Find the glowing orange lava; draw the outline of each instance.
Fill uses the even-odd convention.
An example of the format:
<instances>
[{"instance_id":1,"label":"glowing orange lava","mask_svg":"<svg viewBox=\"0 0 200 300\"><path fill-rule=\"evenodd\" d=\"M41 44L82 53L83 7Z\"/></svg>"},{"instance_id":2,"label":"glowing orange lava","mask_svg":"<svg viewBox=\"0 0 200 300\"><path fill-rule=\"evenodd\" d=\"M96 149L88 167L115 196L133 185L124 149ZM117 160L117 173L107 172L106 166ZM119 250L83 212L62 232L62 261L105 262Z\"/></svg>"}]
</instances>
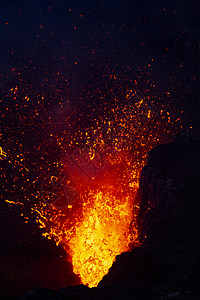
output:
<instances>
[{"instance_id":1,"label":"glowing orange lava","mask_svg":"<svg viewBox=\"0 0 200 300\"><path fill-rule=\"evenodd\" d=\"M95 192L91 191L86 202L83 205L83 220L76 225L76 232L69 242L70 252L75 273L80 275L82 282L90 287L96 286L103 277L108 271L116 257L120 253L129 249L130 238L129 233L129 226L132 219L132 210L130 198L118 199L113 195L114 186L104 191L104 187L100 190Z\"/></svg>"},{"instance_id":2,"label":"glowing orange lava","mask_svg":"<svg viewBox=\"0 0 200 300\"><path fill-rule=\"evenodd\" d=\"M145 102L143 98L139 101L128 105L124 105L123 109L114 112L112 120L108 121L103 120L102 125L97 121L98 129L92 129L93 140L88 132L86 135L85 144L89 146L90 150L88 156L88 160L93 161L100 152L106 163L103 176L99 176L87 184L80 181L79 198L74 204L62 208L58 208L46 204L42 201L33 210L38 212L38 220L39 226L45 230L44 236L55 240L57 244L62 246L70 256L73 267L73 271L80 276L82 283L91 287L97 286L100 280L107 274L117 255L125 251L131 250L131 247L138 244L137 218L139 207L135 196L139 185L139 180L141 169L145 165L148 153L153 147L170 139L173 133L171 129L171 121L167 112L165 116L163 108L159 110L153 110L149 103ZM104 136L100 130L106 123L107 125ZM63 162L63 170L65 170L65 165ZM74 144L78 144L76 140Z\"/></svg>"}]
</instances>

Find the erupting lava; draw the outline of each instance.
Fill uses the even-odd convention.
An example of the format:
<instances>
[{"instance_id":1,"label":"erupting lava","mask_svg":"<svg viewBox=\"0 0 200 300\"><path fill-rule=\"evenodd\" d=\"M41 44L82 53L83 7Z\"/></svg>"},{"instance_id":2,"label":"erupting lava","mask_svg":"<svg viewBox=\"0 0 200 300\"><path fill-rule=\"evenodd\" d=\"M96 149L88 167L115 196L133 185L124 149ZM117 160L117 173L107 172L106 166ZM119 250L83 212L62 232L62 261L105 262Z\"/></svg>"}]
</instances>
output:
<instances>
[{"instance_id":1,"label":"erupting lava","mask_svg":"<svg viewBox=\"0 0 200 300\"><path fill-rule=\"evenodd\" d=\"M129 233L129 226L132 219L132 211L131 202L128 197L123 199L117 199L113 194L114 187L111 187L104 192L104 187L99 191L89 193L87 201L83 205L83 212L84 218L82 222L76 224L76 232L69 242L70 252L75 273L80 275L82 282L90 287L96 286L103 277L108 271L116 257L120 253L129 249L130 238Z\"/></svg>"},{"instance_id":2,"label":"erupting lava","mask_svg":"<svg viewBox=\"0 0 200 300\"><path fill-rule=\"evenodd\" d=\"M63 207L57 208L53 205L48 205L42 201L33 210L38 212L38 222L41 228L45 229L44 236L55 240L57 244L62 246L70 256L74 272L80 276L82 283L91 287L97 286L99 282L108 271L116 257L123 252L130 250L133 245L138 245L137 217L139 209L136 194L139 184L139 178L142 167L145 165L147 155L151 148L170 139L173 132L170 125L169 113L164 114L163 109L157 110L153 110L151 105L140 98L139 100L128 104L124 104L123 108L114 111L112 120L103 121L101 126L99 120L97 123L97 129L93 129L92 137L88 132L84 142L90 149L87 160L90 162L82 165L88 166L95 159L99 152L106 162L103 171L103 175L98 176L87 183L75 179L76 185L79 195L78 199L71 205ZM65 160L62 160L63 171L66 172ZM101 128L105 127L105 122L107 126L103 136ZM62 155L67 157L67 152ZM77 140L74 145L78 145ZM85 161L85 157L81 159Z\"/></svg>"}]
</instances>

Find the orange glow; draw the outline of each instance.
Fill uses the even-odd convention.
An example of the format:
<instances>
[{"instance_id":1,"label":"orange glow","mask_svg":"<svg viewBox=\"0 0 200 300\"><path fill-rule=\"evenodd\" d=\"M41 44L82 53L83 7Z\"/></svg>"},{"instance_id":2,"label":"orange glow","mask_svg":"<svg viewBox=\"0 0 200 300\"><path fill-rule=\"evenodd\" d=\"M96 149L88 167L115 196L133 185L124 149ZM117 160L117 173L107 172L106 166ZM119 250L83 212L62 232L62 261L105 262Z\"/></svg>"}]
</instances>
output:
<instances>
[{"instance_id":1,"label":"orange glow","mask_svg":"<svg viewBox=\"0 0 200 300\"><path fill-rule=\"evenodd\" d=\"M148 153L153 147L170 139L173 134L171 121L168 114L164 115L164 108L154 110L150 104L142 97L133 104L125 104L123 108L112 110L113 116L110 120L97 120L97 128L91 128L84 134L78 131L77 136L82 139L89 150L87 154L88 161L94 163L100 153L105 162L103 173L99 174L89 182L82 178L75 177L76 185L79 193L79 197L73 205L69 205L61 209L48 205L41 201L33 210L37 212L38 216L37 220L40 227L44 229L43 235L47 238L54 239L57 244L62 246L69 255L73 268L74 273L80 276L81 282L90 287L97 286L100 280L105 276L115 260L116 256L125 251L132 250L133 246L138 246L137 216L139 209L139 204L136 195L139 184L139 180L141 171L146 162ZM65 162L66 151L62 161L63 171L67 173L67 166ZM79 145L76 138L73 145L78 145L79 153L85 153ZM70 140L70 148L74 142Z\"/></svg>"},{"instance_id":2,"label":"orange glow","mask_svg":"<svg viewBox=\"0 0 200 300\"><path fill-rule=\"evenodd\" d=\"M2 159L2 155L4 157L6 157L6 154L3 150L1 146L0 149L0 159Z\"/></svg>"},{"instance_id":3,"label":"orange glow","mask_svg":"<svg viewBox=\"0 0 200 300\"><path fill-rule=\"evenodd\" d=\"M87 199L83 204L83 221L76 223L76 232L69 242L70 254L72 258L72 263L75 273L80 275L83 284L87 285L90 287L97 286L99 282L108 271L116 257L120 253L129 249L130 238L129 233L129 227L132 217L132 210L130 198L118 199L113 195L114 186L104 190L104 186L100 191L90 192Z\"/></svg>"}]
</instances>

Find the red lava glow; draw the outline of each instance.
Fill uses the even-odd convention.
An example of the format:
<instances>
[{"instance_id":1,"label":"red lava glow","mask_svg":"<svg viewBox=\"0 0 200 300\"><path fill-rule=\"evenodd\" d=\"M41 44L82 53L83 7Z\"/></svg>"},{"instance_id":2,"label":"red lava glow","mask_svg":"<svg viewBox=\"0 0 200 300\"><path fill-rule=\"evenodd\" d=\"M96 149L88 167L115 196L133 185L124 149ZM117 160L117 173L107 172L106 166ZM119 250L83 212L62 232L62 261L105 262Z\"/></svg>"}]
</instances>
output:
<instances>
[{"instance_id":1,"label":"red lava glow","mask_svg":"<svg viewBox=\"0 0 200 300\"><path fill-rule=\"evenodd\" d=\"M153 106L141 98L133 104L128 103L121 108L113 111L111 119L97 121L97 128L91 128L84 134L78 132L79 136L83 136L83 146L75 139L69 146L77 145L79 156L84 147L90 150L81 156L82 161L93 162L99 156L103 157L104 165L98 174L90 180L79 173L76 163L69 167L66 158L70 156L64 150L62 165L64 172L70 172L79 193L78 199L72 204L57 208L42 201L33 210L38 212L38 225L44 229L44 236L55 240L57 244L62 246L70 256L74 273L79 275L82 283L94 288L108 272L116 257L123 252L132 250L133 246L138 246L137 216L139 209L139 204L136 197L141 169L145 165L148 153L153 147L170 139L173 134L171 121L168 113L161 109L154 110Z\"/></svg>"},{"instance_id":2,"label":"red lava glow","mask_svg":"<svg viewBox=\"0 0 200 300\"><path fill-rule=\"evenodd\" d=\"M91 191L87 199L83 204L83 221L76 223L76 232L69 242L70 253L75 273L80 275L82 282L90 287L97 286L99 282L108 271L116 257L120 253L129 249L130 238L129 233L129 226L132 219L131 208L131 202L129 198L130 197L117 199L113 194L114 187L106 188L102 187L101 190Z\"/></svg>"}]
</instances>

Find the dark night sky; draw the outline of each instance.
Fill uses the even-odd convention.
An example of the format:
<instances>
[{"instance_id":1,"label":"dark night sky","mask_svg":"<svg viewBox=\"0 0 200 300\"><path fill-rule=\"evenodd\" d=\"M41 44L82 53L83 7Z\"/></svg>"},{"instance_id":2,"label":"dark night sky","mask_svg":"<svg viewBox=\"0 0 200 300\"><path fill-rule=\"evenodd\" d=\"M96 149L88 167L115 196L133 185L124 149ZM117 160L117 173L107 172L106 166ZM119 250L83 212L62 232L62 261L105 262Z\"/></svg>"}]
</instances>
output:
<instances>
[{"instance_id":1,"label":"dark night sky","mask_svg":"<svg viewBox=\"0 0 200 300\"><path fill-rule=\"evenodd\" d=\"M0 86L2 137L1 146L14 156L18 153L24 153L26 165L33 170L27 175L32 182L38 176L37 169L41 163L39 156L43 155L48 163L56 160L59 155L59 150L50 148L56 141L49 139L49 133L64 137L70 121L72 130L81 124L89 122L95 117L106 112L108 108L114 106L116 101L123 99L129 89L136 88L141 91L149 91L154 94L178 116L178 111L183 110L183 122L185 127L194 126L193 133L194 137L200 137L200 107L198 95L199 59L197 48L199 35L199 8L198 1L181 0L173 1L114 0L102 1L93 0L87 1L79 0L38 1L0 0ZM27 252L42 255L46 246L54 257L57 250L42 239L38 251L38 241L41 235L35 232L30 243L29 236L35 225L29 225L25 228L17 209L1 204L0 254L4 256L8 253L8 261L23 249L23 255L28 257ZM6 165L6 161L1 161L3 172L9 180L4 178L4 183L8 189L19 170L19 166L13 167ZM15 186L14 191L3 192L3 198L15 200L17 196L24 197L26 193L30 193L31 188L27 182L24 191ZM17 285L15 279L9 279L10 274L5 281L0 282L0 289L13 283ZM30 287L36 282L31 278L20 291ZM40 284L52 286L53 277L45 282L41 280ZM26 262L21 263L19 256L16 260L16 269L20 264L26 266ZM24 179L20 174L16 186L20 186ZM64 279L63 266L62 268L60 283ZM46 258L47 269L52 267ZM15 94L10 90L18 86ZM170 92L170 98L166 98L166 92ZM28 102L24 100L27 95L30 99ZM68 279L69 284L74 280ZM25 242L19 244L20 239Z\"/></svg>"},{"instance_id":2,"label":"dark night sky","mask_svg":"<svg viewBox=\"0 0 200 300\"><path fill-rule=\"evenodd\" d=\"M70 100L74 105L78 101L78 107L91 105L93 110L95 105L105 102L105 96L109 102L114 97L120 97L128 88L132 87L134 79L138 80L140 89L149 89L154 82L158 90L167 89L172 87L174 77L179 77L181 73L188 72L195 72L184 65L187 70L179 70L181 65L186 62L187 51L191 52L191 48L195 47L198 31L198 1L112 1L15 1L1 2L0 11L0 19L1 45L0 49L1 61L1 87L6 91L7 84L11 82L11 77L15 84L18 79L23 80L24 89L45 93L50 98L48 108L54 106L63 98L63 101ZM169 64L175 64L171 70ZM20 72L21 76L13 76ZM112 79L115 74L116 80ZM104 98L102 102L100 97Z\"/></svg>"},{"instance_id":3,"label":"dark night sky","mask_svg":"<svg viewBox=\"0 0 200 300\"><path fill-rule=\"evenodd\" d=\"M192 52L196 46L198 34L198 1L113 1L1 1L0 8L0 16L1 20L0 24L1 86L5 94L9 84L17 86L20 79L23 90L31 90L34 94L44 93L49 99L49 103L44 104L44 109L55 108L60 99L67 100L73 105L80 114L84 107L87 106L87 112L91 113L92 109L96 106L101 107L106 102L111 102L113 98L122 96L128 88L132 87L136 78L140 89L149 89L154 83L158 92L176 87L174 80L178 81L184 73L189 79L195 71L194 66L189 67L191 61L187 61L188 52ZM31 100L32 104L36 105L35 100ZM20 76L16 74L20 72Z\"/></svg>"}]
</instances>

